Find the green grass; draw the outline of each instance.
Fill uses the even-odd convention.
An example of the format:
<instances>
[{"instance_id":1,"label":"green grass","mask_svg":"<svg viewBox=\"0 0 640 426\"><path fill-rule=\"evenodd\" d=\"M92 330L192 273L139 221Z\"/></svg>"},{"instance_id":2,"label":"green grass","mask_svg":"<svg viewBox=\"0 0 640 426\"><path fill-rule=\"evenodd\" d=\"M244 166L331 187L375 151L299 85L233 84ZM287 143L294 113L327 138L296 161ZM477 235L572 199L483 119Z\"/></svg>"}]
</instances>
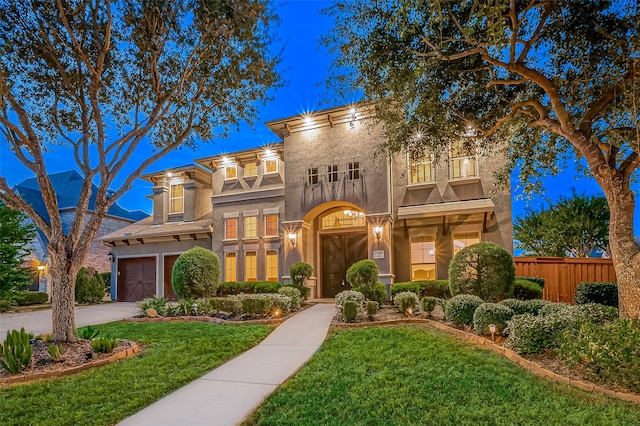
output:
<instances>
[{"instance_id":1,"label":"green grass","mask_svg":"<svg viewBox=\"0 0 640 426\"><path fill-rule=\"evenodd\" d=\"M392 327L374 327L333 332L319 351L302 370L267 399L245 424L252 425L528 425L640 425L640 407L560 385L535 376L498 355L428 328L417 326Z\"/></svg>"},{"instance_id":2,"label":"green grass","mask_svg":"<svg viewBox=\"0 0 640 426\"><path fill-rule=\"evenodd\" d=\"M102 334L141 342L145 350L137 357L51 381L0 389L0 424L4 426L15 425L111 425L134 413L170 392L201 376L223 362L255 345L269 333L273 327L260 325L232 327L205 323L136 323L119 322L94 327Z\"/></svg>"}]
</instances>

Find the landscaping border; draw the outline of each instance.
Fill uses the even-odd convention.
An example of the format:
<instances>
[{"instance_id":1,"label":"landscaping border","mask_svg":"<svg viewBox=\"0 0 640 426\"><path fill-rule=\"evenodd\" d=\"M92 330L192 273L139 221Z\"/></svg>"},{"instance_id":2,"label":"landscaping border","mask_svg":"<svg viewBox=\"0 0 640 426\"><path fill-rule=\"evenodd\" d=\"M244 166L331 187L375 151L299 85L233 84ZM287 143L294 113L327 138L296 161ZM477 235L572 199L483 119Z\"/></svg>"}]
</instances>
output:
<instances>
[{"instance_id":1,"label":"landscaping border","mask_svg":"<svg viewBox=\"0 0 640 426\"><path fill-rule=\"evenodd\" d=\"M416 318L405 318L407 319L390 320L377 322L357 323L332 323L331 328L341 329L358 328L374 326L381 326L410 323L419 324L425 324L461 338L490 350L501 355L536 375L546 378L555 382L565 384L589 392L595 392L624 401L633 403L640 404L640 395L632 393L619 392L604 388L600 386L590 382L578 380L573 380L546 369L536 362L528 360L511 350L495 343L485 337L454 328L430 319Z\"/></svg>"},{"instance_id":2,"label":"landscaping border","mask_svg":"<svg viewBox=\"0 0 640 426\"><path fill-rule=\"evenodd\" d=\"M118 352L106 358L90 362L78 366L70 367L65 369L53 371L47 371L30 375L24 375L2 378L0 378L0 388L7 387L19 384L26 384L56 377L60 377L101 366L114 363L121 360L133 357L140 352L140 348L137 342L129 342L131 347L123 351Z\"/></svg>"}]
</instances>

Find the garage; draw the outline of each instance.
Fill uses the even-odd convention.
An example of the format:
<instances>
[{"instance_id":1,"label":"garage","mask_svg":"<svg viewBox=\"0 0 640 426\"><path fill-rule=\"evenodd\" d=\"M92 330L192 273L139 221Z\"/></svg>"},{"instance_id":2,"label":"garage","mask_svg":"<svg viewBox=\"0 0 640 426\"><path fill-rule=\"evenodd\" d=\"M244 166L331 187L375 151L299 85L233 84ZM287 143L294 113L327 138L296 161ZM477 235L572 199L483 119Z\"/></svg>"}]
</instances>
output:
<instances>
[{"instance_id":1,"label":"garage","mask_svg":"<svg viewBox=\"0 0 640 426\"><path fill-rule=\"evenodd\" d=\"M117 301L138 301L156 295L156 257L142 257L138 258L118 258Z\"/></svg>"}]
</instances>

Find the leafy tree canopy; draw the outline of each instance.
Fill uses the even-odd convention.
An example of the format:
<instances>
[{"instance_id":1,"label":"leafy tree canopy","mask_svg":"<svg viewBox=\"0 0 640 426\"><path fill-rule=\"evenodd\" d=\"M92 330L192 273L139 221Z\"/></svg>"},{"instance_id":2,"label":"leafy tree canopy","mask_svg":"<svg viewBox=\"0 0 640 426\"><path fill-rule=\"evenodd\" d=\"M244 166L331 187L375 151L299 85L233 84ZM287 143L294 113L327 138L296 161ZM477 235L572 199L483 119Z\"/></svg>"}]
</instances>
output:
<instances>
[{"instance_id":1,"label":"leafy tree canopy","mask_svg":"<svg viewBox=\"0 0 640 426\"><path fill-rule=\"evenodd\" d=\"M579 257L588 257L592 255L597 247L603 249L608 248L609 227L609 209L605 197L579 195L574 192L572 197L562 197L557 201L540 210L528 209L525 214L517 219L514 224L514 232L515 246L523 250L527 254L531 254L539 256L557 256L561 257L573 254Z\"/></svg>"},{"instance_id":2,"label":"leafy tree canopy","mask_svg":"<svg viewBox=\"0 0 640 426\"><path fill-rule=\"evenodd\" d=\"M29 283L30 277L28 271L21 266L29 252L26 247L32 240L35 236L35 227L31 224L26 222L28 217L20 211L10 209L0 202L0 294L18 289L23 285Z\"/></svg>"}]
</instances>

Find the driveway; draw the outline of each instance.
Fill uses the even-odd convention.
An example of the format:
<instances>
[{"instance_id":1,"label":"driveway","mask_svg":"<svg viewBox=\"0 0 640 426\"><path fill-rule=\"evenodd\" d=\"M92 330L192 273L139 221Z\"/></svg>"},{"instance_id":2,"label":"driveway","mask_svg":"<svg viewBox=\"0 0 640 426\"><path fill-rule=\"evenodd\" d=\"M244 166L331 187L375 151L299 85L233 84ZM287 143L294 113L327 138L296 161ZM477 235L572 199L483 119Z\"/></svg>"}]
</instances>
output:
<instances>
[{"instance_id":1,"label":"driveway","mask_svg":"<svg viewBox=\"0 0 640 426\"><path fill-rule=\"evenodd\" d=\"M118 302L95 305L83 306L75 307L75 319L76 327L106 323L116 321L134 316L139 312L135 302ZM24 327L26 331L36 334L49 333L52 331L52 313L50 309L38 311L19 313L0 314L0 342L4 341L7 331Z\"/></svg>"}]
</instances>

